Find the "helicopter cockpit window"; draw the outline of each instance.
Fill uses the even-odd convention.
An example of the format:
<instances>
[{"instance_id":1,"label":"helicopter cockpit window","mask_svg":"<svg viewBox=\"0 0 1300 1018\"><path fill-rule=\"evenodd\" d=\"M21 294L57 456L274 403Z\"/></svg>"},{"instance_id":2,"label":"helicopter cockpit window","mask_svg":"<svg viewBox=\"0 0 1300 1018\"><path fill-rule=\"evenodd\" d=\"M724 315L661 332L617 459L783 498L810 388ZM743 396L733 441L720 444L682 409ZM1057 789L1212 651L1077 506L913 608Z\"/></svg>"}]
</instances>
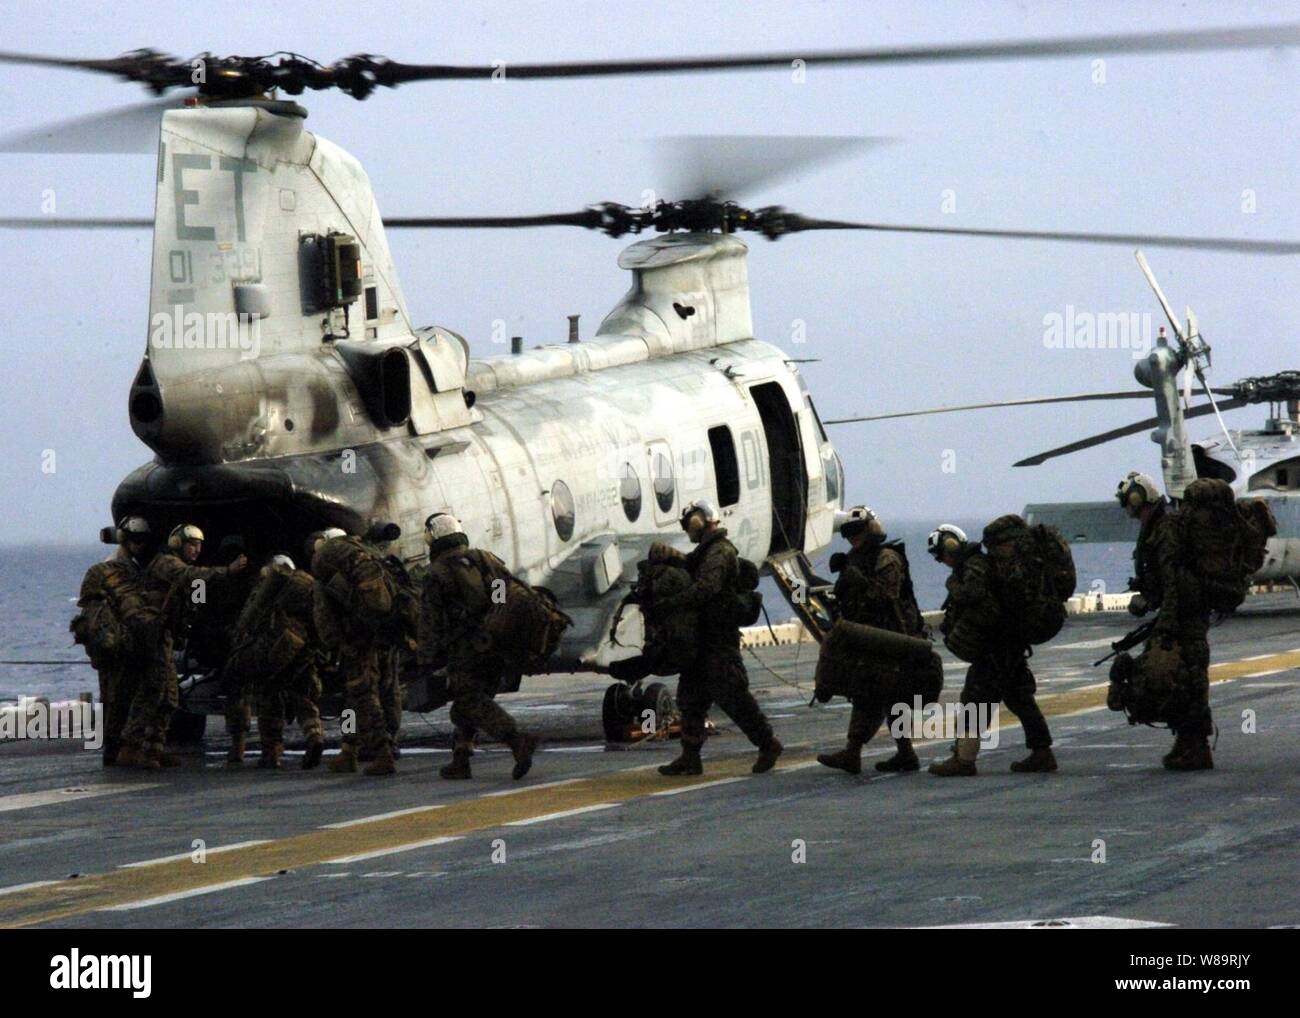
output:
<instances>
[{"instance_id":1,"label":"helicopter cockpit window","mask_svg":"<svg viewBox=\"0 0 1300 1018\"><path fill-rule=\"evenodd\" d=\"M642 502L641 482L634 468L630 462L623 465L620 481L620 496L625 514L629 522L634 522L639 518Z\"/></svg>"},{"instance_id":2,"label":"helicopter cockpit window","mask_svg":"<svg viewBox=\"0 0 1300 1018\"><path fill-rule=\"evenodd\" d=\"M675 479L671 462L666 453L658 452L654 454L652 466L653 476L652 480L655 497L660 510L666 513L672 509L675 497Z\"/></svg>"},{"instance_id":3,"label":"helicopter cockpit window","mask_svg":"<svg viewBox=\"0 0 1300 1018\"><path fill-rule=\"evenodd\" d=\"M554 524L558 535L563 542L571 539L575 530L576 516L575 502L568 486L562 481L556 481L551 487L551 507Z\"/></svg>"}]
</instances>

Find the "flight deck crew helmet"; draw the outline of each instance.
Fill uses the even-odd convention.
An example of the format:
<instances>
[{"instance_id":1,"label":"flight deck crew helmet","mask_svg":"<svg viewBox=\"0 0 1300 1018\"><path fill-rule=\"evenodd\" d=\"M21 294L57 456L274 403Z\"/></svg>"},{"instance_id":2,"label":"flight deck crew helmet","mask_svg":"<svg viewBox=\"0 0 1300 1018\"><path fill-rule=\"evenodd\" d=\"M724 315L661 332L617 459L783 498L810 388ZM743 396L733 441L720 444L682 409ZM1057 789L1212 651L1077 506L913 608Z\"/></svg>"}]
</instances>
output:
<instances>
[{"instance_id":1,"label":"flight deck crew helmet","mask_svg":"<svg viewBox=\"0 0 1300 1018\"><path fill-rule=\"evenodd\" d=\"M874 538L882 538L886 535L883 526L876 514L866 506L855 506L848 510L845 518L840 527L840 532L843 537L850 540L864 531Z\"/></svg>"},{"instance_id":2,"label":"flight deck crew helmet","mask_svg":"<svg viewBox=\"0 0 1300 1018\"><path fill-rule=\"evenodd\" d=\"M942 562L946 555L956 554L968 541L967 535L959 527L949 524L942 524L929 534L927 541L927 549L932 557Z\"/></svg>"},{"instance_id":3,"label":"flight deck crew helmet","mask_svg":"<svg viewBox=\"0 0 1300 1018\"><path fill-rule=\"evenodd\" d=\"M346 536L346 532L339 528L327 528L309 535L305 544L305 548L308 559L312 558L324 542L332 539Z\"/></svg>"},{"instance_id":4,"label":"flight deck crew helmet","mask_svg":"<svg viewBox=\"0 0 1300 1018\"><path fill-rule=\"evenodd\" d=\"M719 523L721 518L717 507L710 501L706 499L698 499L687 505L682 512L680 519L680 524L683 530L687 529L687 525L691 516L700 513L705 523Z\"/></svg>"},{"instance_id":5,"label":"flight deck crew helmet","mask_svg":"<svg viewBox=\"0 0 1300 1018\"><path fill-rule=\"evenodd\" d=\"M178 551L184 543L192 541L203 542L205 538L202 530L194 524L180 524L170 532L167 543L169 550Z\"/></svg>"},{"instance_id":6,"label":"flight deck crew helmet","mask_svg":"<svg viewBox=\"0 0 1300 1018\"><path fill-rule=\"evenodd\" d=\"M278 566L293 570L296 568L292 559L288 556L284 554L276 554L270 559L269 564L274 567Z\"/></svg>"},{"instance_id":7,"label":"flight deck crew helmet","mask_svg":"<svg viewBox=\"0 0 1300 1018\"><path fill-rule=\"evenodd\" d=\"M1163 498L1154 478L1137 471L1130 471L1117 487L1116 496L1122 508L1135 513L1145 505L1158 503Z\"/></svg>"},{"instance_id":8,"label":"flight deck crew helmet","mask_svg":"<svg viewBox=\"0 0 1300 1018\"><path fill-rule=\"evenodd\" d=\"M129 542L147 542L151 535L151 529L147 520L138 516L126 516L118 523L115 536L118 544L123 545Z\"/></svg>"},{"instance_id":9,"label":"flight deck crew helmet","mask_svg":"<svg viewBox=\"0 0 1300 1018\"><path fill-rule=\"evenodd\" d=\"M431 552L436 552L453 545L463 546L468 544L468 539L459 520L453 515L443 512L435 512L426 518L424 528L424 539Z\"/></svg>"}]
</instances>

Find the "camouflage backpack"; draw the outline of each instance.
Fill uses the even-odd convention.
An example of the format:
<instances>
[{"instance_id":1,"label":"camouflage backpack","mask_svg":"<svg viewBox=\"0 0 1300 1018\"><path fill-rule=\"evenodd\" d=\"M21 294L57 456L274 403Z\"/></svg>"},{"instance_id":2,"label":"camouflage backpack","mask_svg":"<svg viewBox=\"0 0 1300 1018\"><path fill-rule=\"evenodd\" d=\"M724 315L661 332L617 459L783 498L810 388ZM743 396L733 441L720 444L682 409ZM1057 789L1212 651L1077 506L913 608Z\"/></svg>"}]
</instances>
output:
<instances>
[{"instance_id":1,"label":"camouflage backpack","mask_svg":"<svg viewBox=\"0 0 1300 1018\"><path fill-rule=\"evenodd\" d=\"M1267 540L1278 532L1276 521L1267 502L1257 498L1235 499L1230 485L1219 479L1200 478L1187 486L1177 515L1183 558L1199 581L1206 606L1221 613L1233 612L1244 600L1251 576L1264 564Z\"/></svg>"},{"instance_id":2,"label":"camouflage backpack","mask_svg":"<svg viewBox=\"0 0 1300 1018\"><path fill-rule=\"evenodd\" d=\"M737 592L735 596L735 623L740 626L751 626L757 623L762 609L762 594L757 591L760 576L758 566L750 560L738 556Z\"/></svg>"},{"instance_id":3,"label":"camouflage backpack","mask_svg":"<svg viewBox=\"0 0 1300 1018\"><path fill-rule=\"evenodd\" d=\"M1045 643L1058 634L1066 618L1065 601L1073 595L1077 579L1070 547L1058 529L1041 524L1030 526L1018 515L1008 514L994 520L985 527L981 540L990 563L993 584L1003 615L1005 629L1029 645Z\"/></svg>"},{"instance_id":4,"label":"camouflage backpack","mask_svg":"<svg viewBox=\"0 0 1300 1018\"><path fill-rule=\"evenodd\" d=\"M688 588L693 583L689 572L680 562L670 560L655 562L644 560L638 564L638 578L616 612L611 627L611 641L617 644L616 633L626 606L631 603L641 606L645 629L641 659L647 670L646 674L669 675L677 674L689 664L695 653L698 629L698 613L692 610L656 611L651 607L657 602L675 596Z\"/></svg>"},{"instance_id":5,"label":"camouflage backpack","mask_svg":"<svg viewBox=\"0 0 1300 1018\"><path fill-rule=\"evenodd\" d=\"M542 586L532 586L509 575L504 600L493 601L483 617L481 633L484 643L510 666L524 672L540 670L546 661L558 649L563 632L573 624L572 618L561 610L553 592ZM489 590L492 578L484 572L483 580Z\"/></svg>"}]
</instances>

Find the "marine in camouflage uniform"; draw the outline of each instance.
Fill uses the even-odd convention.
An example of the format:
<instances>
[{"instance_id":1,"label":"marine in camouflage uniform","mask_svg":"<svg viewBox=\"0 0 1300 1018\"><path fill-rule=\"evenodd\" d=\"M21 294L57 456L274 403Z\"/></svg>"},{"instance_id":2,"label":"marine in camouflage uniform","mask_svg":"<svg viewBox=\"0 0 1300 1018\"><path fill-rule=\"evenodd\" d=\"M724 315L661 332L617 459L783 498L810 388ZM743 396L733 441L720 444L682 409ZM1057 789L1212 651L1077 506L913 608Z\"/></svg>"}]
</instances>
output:
<instances>
[{"instance_id":1,"label":"marine in camouflage uniform","mask_svg":"<svg viewBox=\"0 0 1300 1018\"><path fill-rule=\"evenodd\" d=\"M698 613L697 645L691 662L678 677L677 702L681 715L681 755L658 770L666 776L702 774L701 754L708 711L715 702L740 728L759 752L751 771L762 774L773 767L783 748L751 692L740 650L740 633L736 618L736 600L738 593L738 552L719 523L718 510L710 503L702 499L687 506L680 521L696 547L686 556L664 544L655 544L650 551L651 561L675 561L684 564L693 579L690 587L655 604L656 612L692 610Z\"/></svg>"},{"instance_id":2,"label":"marine in camouflage uniform","mask_svg":"<svg viewBox=\"0 0 1300 1018\"><path fill-rule=\"evenodd\" d=\"M948 647L963 658L968 647L970 664L959 699L961 706L1002 703L1020 720L1030 756L1011 765L1012 772L1048 772L1057 770L1050 731L1035 697L1036 681L1027 663L1027 648L1005 621L992 582L992 565L978 542L968 542L960 529L946 524L931 534L930 548L935 557L951 567L941 629ZM958 737L951 758L930 764L930 773L942 776L975 776L975 760L980 747L979 737Z\"/></svg>"},{"instance_id":3,"label":"marine in camouflage uniform","mask_svg":"<svg viewBox=\"0 0 1300 1018\"><path fill-rule=\"evenodd\" d=\"M869 508L855 506L840 532L852 544L849 551L832 557L831 569L838 572L834 593L840 616L845 620L925 639L929 635L913 601L903 598L908 565L898 551L882 546L886 538L882 523ZM818 755L818 761L824 765L856 774L861 772L861 750L887 719L892 705L889 694L884 697L857 697L853 699L845 749L836 753ZM894 756L876 764L876 770L887 772L917 771L920 763L908 738L896 739L897 750Z\"/></svg>"},{"instance_id":4,"label":"marine in camouflage uniform","mask_svg":"<svg viewBox=\"0 0 1300 1018\"><path fill-rule=\"evenodd\" d=\"M137 516L123 520L117 531L120 545L111 557L91 566L83 578L77 602L80 612L72 627L77 633L79 620L97 620L99 625L112 624L102 613L107 613L116 624L120 643L111 653L101 653L96 648L100 634L87 626L87 652L98 676L103 730L102 757L105 767L117 763L122 744L122 736L139 675L151 659L149 642L157 636L157 611L150 608L146 597L144 580L150 534L147 522Z\"/></svg>"},{"instance_id":5,"label":"marine in camouflage uniform","mask_svg":"<svg viewBox=\"0 0 1300 1018\"><path fill-rule=\"evenodd\" d=\"M1129 581L1134 594L1129 611L1138 616L1157 611L1154 627L1138 660L1140 667L1173 667L1173 694L1166 707L1170 728L1176 733L1174 746L1161 762L1171 770L1200 770L1214 767L1209 742L1213 730L1208 673L1210 654L1208 635L1210 612L1199 580L1185 559L1177 514L1149 476L1132 471L1120 484L1116 496L1130 516L1140 520L1141 527L1134 551L1135 576Z\"/></svg>"},{"instance_id":6,"label":"marine in camouflage uniform","mask_svg":"<svg viewBox=\"0 0 1300 1018\"><path fill-rule=\"evenodd\" d=\"M495 700L505 669L505 661L482 642L481 625L498 589L508 598L512 575L501 560L486 550L470 548L459 522L448 513L433 513L426 521L425 533L431 559L423 578L417 660L423 670L434 671L446 667L451 720L455 728L452 761L439 770L445 779L469 779L474 737L480 730L510 747L516 761L511 775L517 780L528 773L539 741L534 735L520 731L515 721Z\"/></svg>"},{"instance_id":7,"label":"marine in camouflage uniform","mask_svg":"<svg viewBox=\"0 0 1300 1018\"><path fill-rule=\"evenodd\" d=\"M392 597L385 581L380 552L357 537L332 528L308 540L314 550L311 569L314 578L313 615L317 633L323 646L338 657L338 671L344 682L344 703L356 715L356 741L345 737L340 753L329 762L329 769L336 774L357 771L358 745L371 758L363 773L373 776L395 773L393 749L379 692L381 685L381 660L386 658L388 648L365 618L381 618L392 611Z\"/></svg>"},{"instance_id":8,"label":"marine in camouflage uniform","mask_svg":"<svg viewBox=\"0 0 1300 1018\"><path fill-rule=\"evenodd\" d=\"M317 671L318 644L314 626L314 580L308 572L296 568L287 556L277 556L263 570L234 627L231 656L227 664L228 702L232 692L242 705L243 694L251 693L257 700L261 754L258 767L274 769L280 766L286 717L297 718L307 743L302 768L311 769L319 764L324 746L319 706L321 686ZM242 763L242 736L238 746L233 745L228 763Z\"/></svg>"},{"instance_id":9,"label":"marine in camouflage uniform","mask_svg":"<svg viewBox=\"0 0 1300 1018\"><path fill-rule=\"evenodd\" d=\"M179 762L164 753L170 719L180 703L174 652L176 638L183 636L195 613L227 592L222 590L247 567L247 560L242 554L226 567L200 567L196 563L203 546L202 530L186 523L172 530L166 548L152 558L145 572L146 595L150 605L159 612L159 636L140 675L123 734L124 747L118 762L152 770Z\"/></svg>"}]
</instances>

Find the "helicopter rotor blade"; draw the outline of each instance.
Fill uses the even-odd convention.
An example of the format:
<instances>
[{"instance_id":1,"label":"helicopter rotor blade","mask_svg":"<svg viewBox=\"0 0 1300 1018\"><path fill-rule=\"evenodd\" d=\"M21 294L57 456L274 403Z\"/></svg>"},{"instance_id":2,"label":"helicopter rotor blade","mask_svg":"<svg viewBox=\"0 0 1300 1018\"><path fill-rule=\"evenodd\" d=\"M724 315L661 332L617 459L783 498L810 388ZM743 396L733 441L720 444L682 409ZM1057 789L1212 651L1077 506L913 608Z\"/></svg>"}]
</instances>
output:
<instances>
[{"instance_id":1,"label":"helicopter rotor blade","mask_svg":"<svg viewBox=\"0 0 1300 1018\"><path fill-rule=\"evenodd\" d=\"M0 153L113 153L156 153L163 110L178 106L178 97L173 96L58 122L0 137Z\"/></svg>"},{"instance_id":2,"label":"helicopter rotor blade","mask_svg":"<svg viewBox=\"0 0 1300 1018\"><path fill-rule=\"evenodd\" d=\"M1152 399L1150 390L1136 391L1119 391L1075 394L1062 396L1039 397L940 407L825 420L823 424L830 425L864 422L992 408L1058 403L1141 398Z\"/></svg>"},{"instance_id":3,"label":"helicopter rotor blade","mask_svg":"<svg viewBox=\"0 0 1300 1018\"><path fill-rule=\"evenodd\" d=\"M1185 345L1186 340L1176 315L1158 283L1142 251L1139 249L1134 253L1139 266L1162 308L1181 346Z\"/></svg>"},{"instance_id":4,"label":"helicopter rotor blade","mask_svg":"<svg viewBox=\"0 0 1300 1018\"><path fill-rule=\"evenodd\" d=\"M282 59L273 64L269 57L225 57L200 55L210 73L199 87L206 94L230 96L262 94L276 87L296 96L305 89L341 89L362 100L380 86L391 87L417 81L444 80L557 79L803 67L809 65L916 65L1061 57L1267 49L1300 44L1300 24L1286 24L1146 33L1127 33L825 51L533 63L487 63L476 65L409 64L367 54L350 56L327 66L292 53L272 54ZM192 63L144 48L109 59L82 59L0 51L0 63L84 70L142 83L156 94L192 84Z\"/></svg>"},{"instance_id":5,"label":"helicopter rotor blade","mask_svg":"<svg viewBox=\"0 0 1300 1018\"><path fill-rule=\"evenodd\" d=\"M60 229L64 230L87 229L136 229L151 228L154 224L154 220L141 218L81 218L53 216L34 218L0 218L0 229Z\"/></svg>"},{"instance_id":6,"label":"helicopter rotor blade","mask_svg":"<svg viewBox=\"0 0 1300 1018\"><path fill-rule=\"evenodd\" d=\"M1079 451L1117 439L1155 428L1160 424L1160 418L1152 417L1028 457L1013 464L1017 467L1040 465L1047 460ZM1188 418L1203 416L1216 412L1214 406L1207 404L1201 404L1186 411L1184 416ZM1248 401L1242 398L1233 398L1219 405L1224 411L1247 405Z\"/></svg>"},{"instance_id":7,"label":"helicopter rotor blade","mask_svg":"<svg viewBox=\"0 0 1300 1018\"><path fill-rule=\"evenodd\" d=\"M900 140L892 137L812 136L779 136L700 135L662 137L653 142L652 153L655 175L653 183L660 194L697 199L734 199L797 175L804 170L838 161L871 148L881 147Z\"/></svg>"},{"instance_id":8,"label":"helicopter rotor blade","mask_svg":"<svg viewBox=\"0 0 1300 1018\"><path fill-rule=\"evenodd\" d=\"M1300 253L1300 242L1267 240L1259 241L1162 235L985 229L862 223L812 218L793 213L784 213L781 233L793 233L811 230L850 230L941 235L1128 245L1140 244L1161 247L1279 255Z\"/></svg>"}]
</instances>

